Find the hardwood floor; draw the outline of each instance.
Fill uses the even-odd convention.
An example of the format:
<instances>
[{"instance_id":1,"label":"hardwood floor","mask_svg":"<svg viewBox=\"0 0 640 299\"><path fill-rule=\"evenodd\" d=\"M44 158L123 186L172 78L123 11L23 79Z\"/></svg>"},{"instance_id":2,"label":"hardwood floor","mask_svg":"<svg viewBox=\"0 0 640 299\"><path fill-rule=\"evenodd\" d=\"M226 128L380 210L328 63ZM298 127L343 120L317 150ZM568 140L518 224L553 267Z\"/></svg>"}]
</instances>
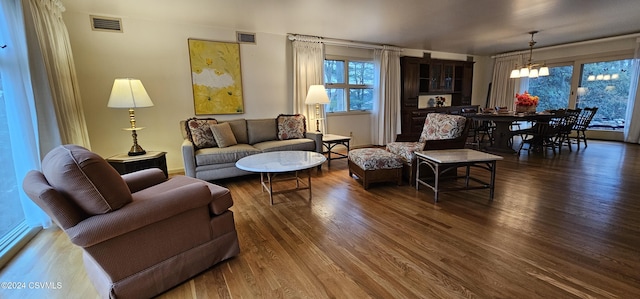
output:
<instances>
[{"instance_id":1,"label":"hardwood floor","mask_svg":"<svg viewBox=\"0 0 640 299\"><path fill-rule=\"evenodd\" d=\"M258 175L218 182L231 190L235 204L233 208L241 249L240 255L218 265L160 296L160 298L533 298L640 298L640 146L610 142L589 141L589 148L570 153L564 149L562 154L507 156L498 162L495 198L491 203L488 199L488 189L441 194L439 203L433 204L433 193L423 187L418 191L408 185L374 184L366 191L348 173L345 160L332 161L330 170L324 165L321 173L313 172L313 199L309 205L305 192L274 196L275 205L270 206L267 194L261 192ZM0 281L43 282L62 283L59 289L0 290L0 298L93 298L96 294L83 269L80 250L71 244L64 233L55 230L41 232L0 274Z\"/></svg>"}]
</instances>

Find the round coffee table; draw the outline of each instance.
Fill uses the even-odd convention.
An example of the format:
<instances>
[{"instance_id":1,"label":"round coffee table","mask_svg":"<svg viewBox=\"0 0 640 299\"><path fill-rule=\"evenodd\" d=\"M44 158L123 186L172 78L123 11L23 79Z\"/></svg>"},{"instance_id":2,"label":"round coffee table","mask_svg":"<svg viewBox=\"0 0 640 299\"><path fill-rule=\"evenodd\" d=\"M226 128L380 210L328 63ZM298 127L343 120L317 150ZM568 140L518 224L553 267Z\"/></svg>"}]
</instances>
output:
<instances>
[{"instance_id":1,"label":"round coffee table","mask_svg":"<svg viewBox=\"0 0 640 299\"><path fill-rule=\"evenodd\" d=\"M236 162L236 167L242 170L260 173L262 188L269 193L270 203L273 206L273 195L287 192L303 190L308 190L309 194L308 198L310 202L312 196L311 187L311 176L310 169L320 165L327 160L321 153L306 151L277 151L275 152L260 153L242 158ZM273 189L273 182L282 181L295 180L296 184L295 188L275 191ZM278 174L295 173L294 177L275 178ZM307 175L306 183L298 174L306 171Z\"/></svg>"}]
</instances>

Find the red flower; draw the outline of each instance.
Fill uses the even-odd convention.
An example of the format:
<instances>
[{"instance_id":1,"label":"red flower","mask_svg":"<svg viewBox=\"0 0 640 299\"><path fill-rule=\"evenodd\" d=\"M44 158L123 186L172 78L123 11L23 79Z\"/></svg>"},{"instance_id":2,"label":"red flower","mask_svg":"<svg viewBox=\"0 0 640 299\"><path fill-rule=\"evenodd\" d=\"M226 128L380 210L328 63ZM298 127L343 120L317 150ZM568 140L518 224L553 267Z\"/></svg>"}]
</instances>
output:
<instances>
[{"instance_id":1,"label":"red flower","mask_svg":"<svg viewBox=\"0 0 640 299\"><path fill-rule=\"evenodd\" d=\"M515 98L516 98L515 103L518 106L537 106L539 101L539 97L530 95L526 90L523 94L520 94L516 93Z\"/></svg>"}]
</instances>

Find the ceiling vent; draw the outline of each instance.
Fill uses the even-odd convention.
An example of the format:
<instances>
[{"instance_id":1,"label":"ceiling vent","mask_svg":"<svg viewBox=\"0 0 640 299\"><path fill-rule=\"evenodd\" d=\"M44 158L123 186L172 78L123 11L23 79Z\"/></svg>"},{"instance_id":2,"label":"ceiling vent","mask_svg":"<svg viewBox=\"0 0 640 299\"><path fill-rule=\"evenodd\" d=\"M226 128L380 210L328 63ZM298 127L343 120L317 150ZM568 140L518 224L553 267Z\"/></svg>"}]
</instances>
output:
<instances>
[{"instance_id":1,"label":"ceiling vent","mask_svg":"<svg viewBox=\"0 0 640 299\"><path fill-rule=\"evenodd\" d=\"M241 32L236 32L237 36L237 42L239 43L243 43L256 44L256 38L255 33Z\"/></svg>"},{"instance_id":2,"label":"ceiling vent","mask_svg":"<svg viewBox=\"0 0 640 299\"><path fill-rule=\"evenodd\" d=\"M120 32L124 32L122 30L121 18L112 18L108 17L96 16L91 15L91 25L93 30L98 31Z\"/></svg>"}]
</instances>

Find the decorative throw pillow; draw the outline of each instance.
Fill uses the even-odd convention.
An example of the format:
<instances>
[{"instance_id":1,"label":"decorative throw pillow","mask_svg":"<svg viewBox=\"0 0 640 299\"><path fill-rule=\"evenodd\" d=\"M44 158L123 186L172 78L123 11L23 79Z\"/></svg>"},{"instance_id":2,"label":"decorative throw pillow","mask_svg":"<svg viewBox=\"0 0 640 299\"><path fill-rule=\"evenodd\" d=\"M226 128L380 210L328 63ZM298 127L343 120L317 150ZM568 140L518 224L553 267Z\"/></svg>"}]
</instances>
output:
<instances>
[{"instance_id":1,"label":"decorative throw pillow","mask_svg":"<svg viewBox=\"0 0 640 299\"><path fill-rule=\"evenodd\" d=\"M295 139L304 138L306 131L306 120L305 116L301 114L297 114L291 115L280 114L276 120L278 131L277 136L279 140Z\"/></svg>"},{"instance_id":2,"label":"decorative throw pillow","mask_svg":"<svg viewBox=\"0 0 640 299\"><path fill-rule=\"evenodd\" d=\"M218 123L216 119L209 118L205 119L192 118L187 120L185 124L187 133L190 141L198 148L206 148L213 147L217 146L213 134L211 130L210 125Z\"/></svg>"},{"instance_id":3,"label":"decorative throw pillow","mask_svg":"<svg viewBox=\"0 0 640 299\"><path fill-rule=\"evenodd\" d=\"M219 147L222 148L238 144L229 123L225 123L217 124L210 125L214 138Z\"/></svg>"}]
</instances>

